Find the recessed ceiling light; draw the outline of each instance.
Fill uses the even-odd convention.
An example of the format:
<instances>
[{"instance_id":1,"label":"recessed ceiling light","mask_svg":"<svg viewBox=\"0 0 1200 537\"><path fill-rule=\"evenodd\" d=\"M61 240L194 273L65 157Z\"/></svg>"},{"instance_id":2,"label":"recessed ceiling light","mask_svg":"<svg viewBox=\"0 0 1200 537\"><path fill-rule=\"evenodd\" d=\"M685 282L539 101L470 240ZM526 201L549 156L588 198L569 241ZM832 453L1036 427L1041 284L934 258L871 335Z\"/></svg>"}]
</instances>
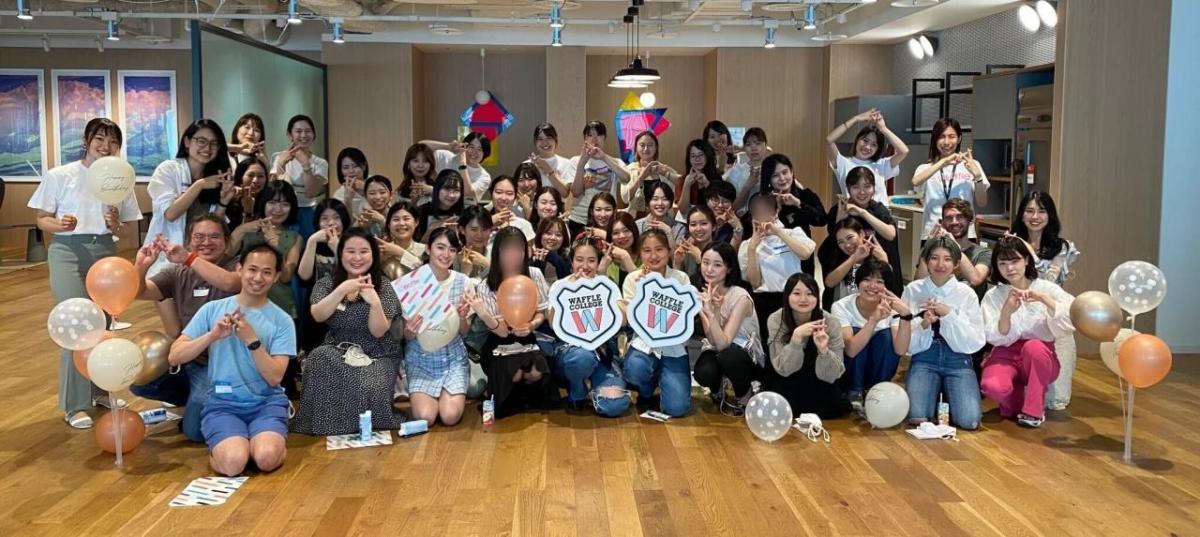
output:
<instances>
[{"instance_id":1,"label":"recessed ceiling light","mask_svg":"<svg viewBox=\"0 0 1200 537\"><path fill-rule=\"evenodd\" d=\"M1023 4L1018 10L1017 13L1019 21L1022 27L1028 31L1032 32L1036 31L1040 28L1041 22L1037 12L1034 8L1027 4Z\"/></svg>"},{"instance_id":2,"label":"recessed ceiling light","mask_svg":"<svg viewBox=\"0 0 1200 537\"><path fill-rule=\"evenodd\" d=\"M1058 19L1055 7L1051 3L1046 0L1038 0L1035 7L1041 21L1046 27L1052 28L1056 26Z\"/></svg>"}]
</instances>

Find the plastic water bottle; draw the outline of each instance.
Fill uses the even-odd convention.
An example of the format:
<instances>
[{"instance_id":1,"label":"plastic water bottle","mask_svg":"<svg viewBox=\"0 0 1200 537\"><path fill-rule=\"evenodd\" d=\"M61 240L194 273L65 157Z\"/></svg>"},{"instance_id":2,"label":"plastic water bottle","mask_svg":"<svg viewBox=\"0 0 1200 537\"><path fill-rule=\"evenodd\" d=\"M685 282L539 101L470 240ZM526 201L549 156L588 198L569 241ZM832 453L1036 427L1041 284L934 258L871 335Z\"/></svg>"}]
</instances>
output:
<instances>
[{"instance_id":1,"label":"plastic water bottle","mask_svg":"<svg viewBox=\"0 0 1200 537\"><path fill-rule=\"evenodd\" d=\"M412 421L408 421L401 424L400 433L399 433L401 437L408 437L423 433L428 431L428 423L424 420L414 420Z\"/></svg>"},{"instance_id":2,"label":"plastic water bottle","mask_svg":"<svg viewBox=\"0 0 1200 537\"><path fill-rule=\"evenodd\" d=\"M372 414L371 410L368 410L359 415L360 423L360 440L364 442L370 441L373 435Z\"/></svg>"},{"instance_id":3,"label":"plastic water bottle","mask_svg":"<svg viewBox=\"0 0 1200 537\"><path fill-rule=\"evenodd\" d=\"M161 407L160 408L150 409L139 412L139 414L145 424L148 425L159 423L167 420L167 410Z\"/></svg>"}]
</instances>

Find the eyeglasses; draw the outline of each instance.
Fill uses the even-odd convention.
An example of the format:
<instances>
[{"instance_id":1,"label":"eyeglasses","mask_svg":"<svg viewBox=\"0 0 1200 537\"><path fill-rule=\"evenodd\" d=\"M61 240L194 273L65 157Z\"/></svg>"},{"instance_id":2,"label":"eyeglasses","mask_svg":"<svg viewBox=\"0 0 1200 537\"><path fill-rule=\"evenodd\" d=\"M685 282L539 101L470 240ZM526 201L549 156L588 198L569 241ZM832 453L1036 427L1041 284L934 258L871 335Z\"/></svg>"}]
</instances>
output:
<instances>
[{"instance_id":1,"label":"eyeglasses","mask_svg":"<svg viewBox=\"0 0 1200 537\"><path fill-rule=\"evenodd\" d=\"M719 198L712 198L709 200L709 204L714 206L721 207L726 207L731 206L732 202L733 201L725 199Z\"/></svg>"},{"instance_id":2,"label":"eyeglasses","mask_svg":"<svg viewBox=\"0 0 1200 537\"><path fill-rule=\"evenodd\" d=\"M278 200L272 200L265 203L266 207L289 207L292 205L288 201Z\"/></svg>"},{"instance_id":3,"label":"eyeglasses","mask_svg":"<svg viewBox=\"0 0 1200 537\"><path fill-rule=\"evenodd\" d=\"M225 236L220 233L211 233L207 234L201 233L194 233L190 236L192 241L198 243L206 241L211 241L215 242L223 238Z\"/></svg>"},{"instance_id":4,"label":"eyeglasses","mask_svg":"<svg viewBox=\"0 0 1200 537\"><path fill-rule=\"evenodd\" d=\"M192 138L191 141L198 149L203 149L207 148L211 146L215 147L218 141L209 139L196 137L198 138Z\"/></svg>"},{"instance_id":5,"label":"eyeglasses","mask_svg":"<svg viewBox=\"0 0 1200 537\"><path fill-rule=\"evenodd\" d=\"M474 144L466 146L466 150L470 151L482 153L482 147L479 145Z\"/></svg>"}]
</instances>

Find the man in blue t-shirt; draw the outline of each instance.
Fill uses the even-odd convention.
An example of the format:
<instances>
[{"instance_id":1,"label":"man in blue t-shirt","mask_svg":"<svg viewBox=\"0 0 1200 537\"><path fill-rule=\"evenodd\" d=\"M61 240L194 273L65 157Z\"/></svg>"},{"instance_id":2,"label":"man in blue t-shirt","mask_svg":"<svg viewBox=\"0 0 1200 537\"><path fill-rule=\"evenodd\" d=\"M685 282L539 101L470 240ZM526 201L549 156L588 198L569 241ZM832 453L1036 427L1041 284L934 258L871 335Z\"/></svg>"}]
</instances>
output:
<instances>
[{"instance_id":1,"label":"man in blue t-shirt","mask_svg":"<svg viewBox=\"0 0 1200 537\"><path fill-rule=\"evenodd\" d=\"M171 347L169 362L174 366L194 360L207 350L211 388L201 416L201 430L210 451L210 464L220 475L235 476L241 474L251 457L260 471L272 471L281 466L285 458L288 411L288 401L280 384L290 359L296 355L296 335L291 316L268 300L268 294L282 267L282 255L266 244L250 248L242 254L238 271L241 279L241 291L237 295L203 304Z\"/></svg>"}]
</instances>

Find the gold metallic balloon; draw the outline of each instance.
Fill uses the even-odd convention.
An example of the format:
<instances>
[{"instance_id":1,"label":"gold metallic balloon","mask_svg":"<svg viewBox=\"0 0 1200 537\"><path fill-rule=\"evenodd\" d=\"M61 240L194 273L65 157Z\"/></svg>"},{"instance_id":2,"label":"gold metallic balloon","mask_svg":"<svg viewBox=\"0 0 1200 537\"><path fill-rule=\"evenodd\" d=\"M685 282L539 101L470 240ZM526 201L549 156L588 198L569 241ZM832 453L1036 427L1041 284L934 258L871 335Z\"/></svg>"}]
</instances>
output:
<instances>
[{"instance_id":1,"label":"gold metallic balloon","mask_svg":"<svg viewBox=\"0 0 1200 537\"><path fill-rule=\"evenodd\" d=\"M407 270L401 262L400 257L388 257L382 262L381 269L384 275L390 280L395 280L407 273Z\"/></svg>"},{"instance_id":2,"label":"gold metallic balloon","mask_svg":"<svg viewBox=\"0 0 1200 537\"><path fill-rule=\"evenodd\" d=\"M143 367L133 384L139 386L147 384L157 379L169 370L168 355L172 341L167 336L157 331L147 331L139 334L134 340L144 357Z\"/></svg>"},{"instance_id":3,"label":"gold metallic balloon","mask_svg":"<svg viewBox=\"0 0 1200 537\"><path fill-rule=\"evenodd\" d=\"M1119 333L1123 320L1123 312L1112 297L1105 293L1097 291L1087 291L1077 296L1072 303L1070 309L1070 318L1077 332L1091 339L1102 342L1112 341Z\"/></svg>"}]
</instances>

